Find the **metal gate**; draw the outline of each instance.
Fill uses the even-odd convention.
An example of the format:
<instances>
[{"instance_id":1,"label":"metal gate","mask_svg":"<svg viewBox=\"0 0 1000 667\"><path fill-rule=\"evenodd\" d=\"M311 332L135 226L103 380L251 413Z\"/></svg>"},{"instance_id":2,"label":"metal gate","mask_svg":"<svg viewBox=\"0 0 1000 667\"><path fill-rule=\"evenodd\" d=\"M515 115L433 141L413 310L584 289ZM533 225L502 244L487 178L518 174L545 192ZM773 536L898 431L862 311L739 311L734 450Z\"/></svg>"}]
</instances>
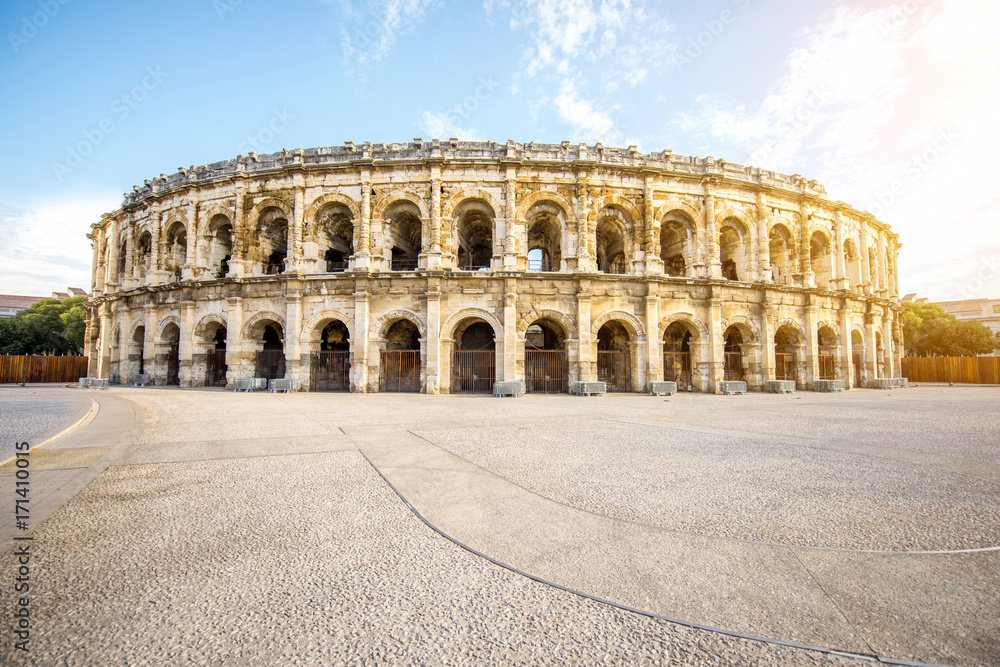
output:
<instances>
[{"instance_id":1,"label":"metal gate","mask_svg":"<svg viewBox=\"0 0 1000 667\"><path fill-rule=\"evenodd\" d=\"M628 350L597 351L597 365L598 381L605 382L607 391L620 392L626 392L631 390L630 373L630 356Z\"/></svg>"},{"instance_id":2,"label":"metal gate","mask_svg":"<svg viewBox=\"0 0 1000 667\"><path fill-rule=\"evenodd\" d=\"M672 381L677 383L678 389L686 391L692 385L690 354L689 352L684 352L664 351L663 365L664 367L664 381Z\"/></svg>"},{"instance_id":3,"label":"metal gate","mask_svg":"<svg viewBox=\"0 0 1000 667\"><path fill-rule=\"evenodd\" d=\"M285 375L285 358L283 350L262 350L257 352L255 367L255 377L270 379L283 378Z\"/></svg>"},{"instance_id":4,"label":"metal gate","mask_svg":"<svg viewBox=\"0 0 1000 667\"><path fill-rule=\"evenodd\" d=\"M310 391L350 391L350 363L348 351L319 351L311 354L310 373Z\"/></svg>"},{"instance_id":5,"label":"metal gate","mask_svg":"<svg viewBox=\"0 0 1000 667\"><path fill-rule=\"evenodd\" d=\"M854 388L863 388L863 379L862 370L863 368L861 355L855 354L853 357L854 374L855 374Z\"/></svg>"},{"instance_id":6,"label":"metal gate","mask_svg":"<svg viewBox=\"0 0 1000 667\"><path fill-rule=\"evenodd\" d=\"M525 366L526 388L527 392L538 393L565 393L568 389L568 356L566 350L529 350L525 350Z\"/></svg>"},{"instance_id":7,"label":"metal gate","mask_svg":"<svg viewBox=\"0 0 1000 667\"><path fill-rule=\"evenodd\" d=\"M744 372L742 360L742 353L738 351L734 352L724 352L724 372L723 381L744 381Z\"/></svg>"},{"instance_id":8,"label":"metal gate","mask_svg":"<svg viewBox=\"0 0 1000 667\"><path fill-rule=\"evenodd\" d=\"M452 393L491 393L495 379L495 350L455 350L453 361L453 372Z\"/></svg>"},{"instance_id":9,"label":"metal gate","mask_svg":"<svg viewBox=\"0 0 1000 667\"><path fill-rule=\"evenodd\" d=\"M227 373L228 367L226 361L226 349L213 349L208 351L206 356L207 360L207 366L205 386L219 386L224 387L227 383Z\"/></svg>"},{"instance_id":10,"label":"metal gate","mask_svg":"<svg viewBox=\"0 0 1000 667\"><path fill-rule=\"evenodd\" d=\"M796 366L795 355L791 353L775 353L775 360L776 364L775 373L775 380L781 380L796 381Z\"/></svg>"},{"instance_id":11,"label":"metal gate","mask_svg":"<svg viewBox=\"0 0 1000 667\"><path fill-rule=\"evenodd\" d=\"M179 342L170 342L167 358L167 372L166 385L179 385Z\"/></svg>"},{"instance_id":12,"label":"metal gate","mask_svg":"<svg viewBox=\"0 0 1000 667\"><path fill-rule=\"evenodd\" d=\"M420 350L382 350L380 356L380 376L379 391L384 392L405 392L420 393Z\"/></svg>"},{"instance_id":13,"label":"metal gate","mask_svg":"<svg viewBox=\"0 0 1000 667\"><path fill-rule=\"evenodd\" d=\"M832 355L819 355L819 377L823 380L835 380L834 359Z\"/></svg>"}]
</instances>

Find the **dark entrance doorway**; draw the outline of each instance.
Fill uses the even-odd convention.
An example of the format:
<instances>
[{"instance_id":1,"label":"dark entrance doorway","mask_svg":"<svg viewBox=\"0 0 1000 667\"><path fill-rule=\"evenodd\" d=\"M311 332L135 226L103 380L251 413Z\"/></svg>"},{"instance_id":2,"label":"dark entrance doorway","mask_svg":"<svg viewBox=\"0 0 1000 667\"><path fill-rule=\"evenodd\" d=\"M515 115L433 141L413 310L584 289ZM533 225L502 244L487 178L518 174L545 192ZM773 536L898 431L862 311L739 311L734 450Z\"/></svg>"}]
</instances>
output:
<instances>
[{"instance_id":1,"label":"dark entrance doorway","mask_svg":"<svg viewBox=\"0 0 1000 667\"><path fill-rule=\"evenodd\" d=\"M323 331L319 351L312 353L310 367L310 391L350 391L350 343L348 330L342 322L335 320L326 326Z\"/></svg>"},{"instance_id":2,"label":"dark entrance doorway","mask_svg":"<svg viewBox=\"0 0 1000 667\"><path fill-rule=\"evenodd\" d=\"M725 337L724 358L724 366L723 381L741 381L745 380L742 355L742 345L744 342L742 335L736 327L730 326L727 330Z\"/></svg>"},{"instance_id":3,"label":"dark entrance doorway","mask_svg":"<svg viewBox=\"0 0 1000 667\"><path fill-rule=\"evenodd\" d=\"M454 353L452 391L456 393L491 393L495 379L495 338L493 328L485 322L479 321L468 326L462 334L458 346Z\"/></svg>"},{"instance_id":4,"label":"dark entrance doorway","mask_svg":"<svg viewBox=\"0 0 1000 667\"><path fill-rule=\"evenodd\" d=\"M271 379L283 378L285 374L285 359L279 324L267 324L263 332L263 348L257 352L255 368L256 377Z\"/></svg>"},{"instance_id":5,"label":"dark entrance doorway","mask_svg":"<svg viewBox=\"0 0 1000 667\"><path fill-rule=\"evenodd\" d=\"M219 327L214 337L215 349L208 349L206 357L207 361L206 378L205 385L210 386L225 387L227 382L227 375L228 367L226 361L226 337L227 333L225 328Z\"/></svg>"},{"instance_id":6,"label":"dark entrance doorway","mask_svg":"<svg viewBox=\"0 0 1000 667\"><path fill-rule=\"evenodd\" d=\"M674 322L669 325L664 333L663 354L664 381L672 381L677 383L678 390L687 391L692 388L691 357L690 346L691 334L684 325L679 322Z\"/></svg>"},{"instance_id":7,"label":"dark entrance doorway","mask_svg":"<svg viewBox=\"0 0 1000 667\"><path fill-rule=\"evenodd\" d=\"M563 338L555 328L543 322L536 322L527 328L525 335L525 375L527 392L536 393L564 393L568 391L568 356Z\"/></svg>"}]
</instances>

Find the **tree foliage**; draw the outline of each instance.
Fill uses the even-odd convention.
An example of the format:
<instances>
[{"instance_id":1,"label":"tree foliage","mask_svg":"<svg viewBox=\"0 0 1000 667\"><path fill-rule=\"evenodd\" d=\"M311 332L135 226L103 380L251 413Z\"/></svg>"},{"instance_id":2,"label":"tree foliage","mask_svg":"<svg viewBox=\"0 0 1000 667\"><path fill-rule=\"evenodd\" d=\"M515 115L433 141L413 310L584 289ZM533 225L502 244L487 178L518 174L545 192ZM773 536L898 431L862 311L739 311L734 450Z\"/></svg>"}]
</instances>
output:
<instances>
[{"instance_id":1,"label":"tree foliage","mask_svg":"<svg viewBox=\"0 0 1000 667\"><path fill-rule=\"evenodd\" d=\"M981 323L970 321L959 321L936 304L924 303L903 302L904 312L902 318L905 352L907 357L944 356L960 357L987 354L996 349L997 341L990 329Z\"/></svg>"},{"instance_id":2,"label":"tree foliage","mask_svg":"<svg viewBox=\"0 0 1000 667\"><path fill-rule=\"evenodd\" d=\"M0 354L80 354L85 336L86 317L84 306L87 297L80 296L64 299L48 298L40 300L27 309L20 311L12 318L0 319Z\"/></svg>"}]
</instances>

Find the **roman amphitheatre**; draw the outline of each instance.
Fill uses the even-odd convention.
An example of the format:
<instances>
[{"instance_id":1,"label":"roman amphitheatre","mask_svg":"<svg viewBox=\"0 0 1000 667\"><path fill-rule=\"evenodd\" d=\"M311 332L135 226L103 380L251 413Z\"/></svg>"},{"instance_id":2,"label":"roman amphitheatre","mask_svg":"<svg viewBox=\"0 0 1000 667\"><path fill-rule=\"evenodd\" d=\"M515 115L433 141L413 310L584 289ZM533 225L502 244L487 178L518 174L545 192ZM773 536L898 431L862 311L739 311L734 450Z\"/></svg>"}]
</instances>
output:
<instances>
[{"instance_id":1,"label":"roman amphitheatre","mask_svg":"<svg viewBox=\"0 0 1000 667\"><path fill-rule=\"evenodd\" d=\"M93 297L86 345L94 376L127 378L146 373L154 385L229 386L240 377L289 378L303 391L462 393L489 392L495 381L524 381L528 392L563 393L576 381L604 381L609 391L643 392L651 381L675 381L681 390L717 393L723 381L742 380L754 391L770 380L792 381L803 390L822 380L840 380L849 390L899 375L898 236L870 214L829 199L818 182L718 160L595 145L416 140L400 144L354 144L245 156L159 175L128 192L121 207L92 225Z\"/></svg>"}]
</instances>

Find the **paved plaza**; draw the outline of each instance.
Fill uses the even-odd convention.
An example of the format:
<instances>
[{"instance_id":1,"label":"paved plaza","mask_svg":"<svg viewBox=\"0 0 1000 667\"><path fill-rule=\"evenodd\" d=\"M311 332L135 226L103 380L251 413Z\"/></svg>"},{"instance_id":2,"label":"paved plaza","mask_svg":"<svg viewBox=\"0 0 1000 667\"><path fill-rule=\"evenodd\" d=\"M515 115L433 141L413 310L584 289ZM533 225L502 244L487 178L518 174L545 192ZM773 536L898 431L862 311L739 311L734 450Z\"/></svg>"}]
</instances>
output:
<instances>
[{"instance_id":1,"label":"paved plaza","mask_svg":"<svg viewBox=\"0 0 1000 667\"><path fill-rule=\"evenodd\" d=\"M123 388L99 391L37 386L0 388L0 424L5 442L30 438L33 446L72 427L31 454L31 531L15 531L12 514L0 525L4 664L68 665L489 664L861 665L872 660L958 665L1000 665L1000 388L927 385L903 390L732 396L694 394L521 397L325 394L235 394L218 390ZM30 652L13 649L15 546L30 534ZM15 467L0 465L0 489L14 505Z\"/></svg>"}]
</instances>

